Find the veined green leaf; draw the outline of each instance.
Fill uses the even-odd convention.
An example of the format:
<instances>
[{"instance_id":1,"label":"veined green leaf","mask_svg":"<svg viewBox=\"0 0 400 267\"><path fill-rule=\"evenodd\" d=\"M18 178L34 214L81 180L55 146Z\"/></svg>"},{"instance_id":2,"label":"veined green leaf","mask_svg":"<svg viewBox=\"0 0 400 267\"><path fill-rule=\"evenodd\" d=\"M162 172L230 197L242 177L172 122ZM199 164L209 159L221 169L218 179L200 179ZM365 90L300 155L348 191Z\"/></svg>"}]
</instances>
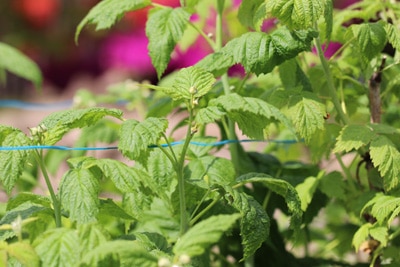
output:
<instances>
[{"instance_id":1,"label":"veined green leaf","mask_svg":"<svg viewBox=\"0 0 400 267\"><path fill-rule=\"evenodd\" d=\"M14 74L30 81L34 84L36 88L40 88L42 85L42 75L40 70L36 63L16 49L4 43L0 42L0 70L4 69Z\"/></svg>"},{"instance_id":2,"label":"veined green leaf","mask_svg":"<svg viewBox=\"0 0 400 267\"><path fill-rule=\"evenodd\" d=\"M118 261L124 265L122 266L130 266L153 267L157 267L158 259L153 255L137 244L133 241L123 240L117 240L115 241L111 241L105 242L95 248L87 253L80 262L79 266L83 266L87 267L92 266L99 266L98 264L109 257L117 257Z\"/></svg>"},{"instance_id":3,"label":"veined green leaf","mask_svg":"<svg viewBox=\"0 0 400 267\"><path fill-rule=\"evenodd\" d=\"M110 239L109 235L100 225L96 224L80 224L78 227L78 235L80 246L81 251L80 252L80 258L82 258L88 253L97 247L106 242Z\"/></svg>"},{"instance_id":4,"label":"veined green leaf","mask_svg":"<svg viewBox=\"0 0 400 267\"><path fill-rule=\"evenodd\" d=\"M10 257L15 258L22 266L26 266L39 267L40 265L40 260L37 254L33 248L29 243L21 242L15 242L17 243L13 243L6 246L6 250L9 256Z\"/></svg>"},{"instance_id":5,"label":"veined green leaf","mask_svg":"<svg viewBox=\"0 0 400 267\"><path fill-rule=\"evenodd\" d=\"M13 150L8 151L0 151L0 178L7 192L10 192L14 186L16 181L21 175L29 156L32 152L29 150ZM9 127L8 130L3 129L6 136L0 136L1 146L8 147L14 147L31 145L31 140L20 130Z\"/></svg>"},{"instance_id":6,"label":"veined green leaf","mask_svg":"<svg viewBox=\"0 0 400 267\"><path fill-rule=\"evenodd\" d=\"M93 108L70 110L55 112L48 116L40 123L41 127L45 129L43 142L47 145L51 145L56 143L62 138L64 134L71 130L75 128L81 128L93 125L101 119L106 116L111 116L116 118L121 119L122 115L122 111L115 109L110 109L98 107L93 107Z\"/></svg>"},{"instance_id":7,"label":"veined green leaf","mask_svg":"<svg viewBox=\"0 0 400 267\"><path fill-rule=\"evenodd\" d=\"M212 156L207 156L191 160L189 164L185 167L185 175L186 179L194 182L198 185L202 187L207 188L214 185L228 185L234 182L235 170L232 162L224 158L220 158ZM196 182L199 181L199 183Z\"/></svg>"},{"instance_id":8,"label":"veined green leaf","mask_svg":"<svg viewBox=\"0 0 400 267\"><path fill-rule=\"evenodd\" d=\"M303 92L297 96L293 96L289 104L289 110L295 125L297 131L300 135L307 143L311 141L311 138L316 131L324 129L324 117L326 113L326 109L324 105L312 94L307 92Z\"/></svg>"},{"instance_id":9,"label":"veined green leaf","mask_svg":"<svg viewBox=\"0 0 400 267\"><path fill-rule=\"evenodd\" d=\"M400 206L400 198L393 196L385 195L379 192L376 196L366 203L361 212L362 215L367 212L374 216L379 224L382 225L386 223L389 228L391 221L394 217L392 215L397 216L397 211Z\"/></svg>"},{"instance_id":10,"label":"veined green leaf","mask_svg":"<svg viewBox=\"0 0 400 267\"><path fill-rule=\"evenodd\" d=\"M273 0L271 1L267 1L266 4L267 14L272 17L278 18L282 23L293 29L304 29L313 28L315 24L324 13L324 10L326 6L326 0Z\"/></svg>"},{"instance_id":11,"label":"veined green leaf","mask_svg":"<svg viewBox=\"0 0 400 267\"><path fill-rule=\"evenodd\" d=\"M184 234L176 243L173 248L174 255L187 255L191 257L200 255L204 253L204 251L212 245L218 242L218 241L226 231L228 231L241 216L238 214L234 214L230 215L216 215L202 221L195 225Z\"/></svg>"},{"instance_id":12,"label":"veined green leaf","mask_svg":"<svg viewBox=\"0 0 400 267\"><path fill-rule=\"evenodd\" d=\"M195 120L196 123L201 125L211 123L216 121L222 118L225 114L225 112L221 111L218 107L214 106L209 106L199 110L196 115Z\"/></svg>"},{"instance_id":13,"label":"veined green leaf","mask_svg":"<svg viewBox=\"0 0 400 267\"><path fill-rule=\"evenodd\" d=\"M7 210L11 210L26 202L30 202L36 204L41 205L41 206L50 208L51 206L51 202L49 198L49 197L39 195L29 192L21 192L15 196L9 199L7 203Z\"/></svg>"},{"instance_id":14,"label":"veined green leaf","mask_svg":"<svg viewBox=\"0 0 400 267\"><path fill-rule=\"evenodd\" d=\"M111 199L107 199L105 200L101 199L100 201L99 214L101 216L111 216L119 219L132 221L135 219L130 215L118 205Z\"/></svg>"},{"instance_id":15,"label":"veined green leaf","mask_svg":"<svg viewBox=\"0 0 400 267\"><path fill-rule=\"evenodd\" d=\"M140 9L145 7L151 4L151 0L103 0L93 7L90 11L79 24L76 30L75 35L75 41L77 44L78 37L81 31L85 25L90 24L96 24L96 30L108 29L124 16L126 12Z\"/></svg>"},{"instance_id":16,"label":"veined green leaf","mask_svg":"<svg viewBox=\"0 0 400 267\"><path fill-rule=\"evenodd\" d=\"M354 24L350 26L346 34L347 36L354 37L354 39L362 57L364 57L368 60L370 60L379 54L385 46L387 41L386 31L382 23L376 22L377 23L372 23Z\"/></svg>"},{"instance_id":17,"label":"veined green leaf","mask_svg":"<svg viewBox=\"0 0 400 267\"><path fill-rule=\"evenodd\" d=\"M396 50L400 50L400 30L392 24L388 23L386 23L384 27L386 32L387 37L389 42Z\"/></svg>"},{"instance_id":18,"label":"veined green leaf","mask_svg":"<svg viewBox=\"0 0 400 267\"><path fill-rule=\"evenodd\" d=\"M172 51L174 50L176 44L180 40L189 21L190 15L184 8L177 8L173 9L171 8L156 8L151 10L146 25L146 34L149 40L149 44L148 47L150 56L159 78L164 72L170 60Z\"/></svg>"},{"instance_id":19,"label":"veined green leaf","mask_svg":"<svg viewBox=\"0 0 400 267\"><path fill-rule=\"evenodd\" d=\"M342 152L340 151L348 152L354 149L359 149L360 147L368 145L374 137L375 133L368 127L364 125L346 125L342 130L339 135L333 152Z\"/></svg>"},{"instance_id":20,"label":"veined green leaf","mask_svg":"<svg viewBox=\"0 0 400 267\"><path fill-rule=\"evenodd\" d=\"M233 61L236 63L240 63L245 68L246 72L252 72L258 75L263 73L265 74L270 72L277 66L285 61L294 57L301 52L310 50L311 42L316 35L314 31L310 30L305 31L292 32L285 28L279 28L269 35L259 32L252 32L246 33L241 36L230 41L226 45L222 50L222 52L233 57Z\"/></svg>"},{"instance_id":21,"label":"veined green leaf","mask_svg":"<svg viewBox=\"0 0 400 267\"><path fill-rule=\"evenodd\" d=\"M35 249L39 256L42 262L43 266L56 267L67 267L74 266L79 262L80 248L79 239L76 231L72 229L64 228L57 228L49 231L45 233L39 238L34 242Z\"/></svg>"},{"instance_id":22,"label":"veined green leaf","mask_svg":"<svg viewBox=\"0 0 400 267\"><path fill-rule=\"evenodd\" d=\"M252 138L263 139L264 135L263 131L268 124L275 121L280 121L292 131L292 126L289 120L274 106L260 99L248 97L243 97L237 94L230 94L228 95L224 95L210 101L209 106L218 106L224 109L230 118L238 123L239 128L243 131L244 134Z\"/></svg>"},{"instance_id":23,"label":"veined green leaf","mask_svg":"<svg viewBox=\"0 0 400 267\"><path fill-rule=\"evenodd\" d=\"M232 207L239 211L242 217L240 223L240 234L242 238L242 244L244 253L243 258L245 259L249 257L255 253L255 252L269 236L270 220L268 215L259 203L252 197L243 192L239 192L228 187L224 187L227 193L225 197Z\"/></svg>"},{"instance_id":24,"label":"veined green leaf","mask_svg":"<svg viewBox=\"0 0 400 267\"><path fill-rule=\"evenodd\" d=\"M388 137L382 135L377 137L371 142L370 149L370 155L373 163L375 167L377 167L380 173L384 180L384 186L387 191L391 190L395 188L399 185L400 173L400 168L399 164L400 160L400 153L396 147Z\"/></svg>"},{"instance_id":25,"label":"veined green leaf","mask_svg":"<svg viewBox=\"0 0 400 267\"><path fill-rule=\"evenodd\" d=\"M113 182L117 189L124 193L131 192L136 192L140 186L142 172L136 169L132 168L128 166L122 162L116 160L110 159L97 159L95 164L99 167L105 177L105 178L109 179Z\"/></svg>"},{"instance_id":26,"label":"veined green leaf","mask_svg":"<svg viewBox=\"0 0 400 267\"><path fill-rule=\"evenodd\" d=\"M171 162L164 153L160 150L152 150L148 159L147 167L149 179L153 180L155 185L159 188L158 190L166 193L170 193L176 183L176 173L173 167Z\"/></svg>"},{"instance_id":27,"label":"veined green leaf","mask_svg":"<svg viewBox=\"0 0 400 267\"><path fill-rule=\"evenodd\" d=\"M0 225L10 225L18 220L19 216L23 224L26 219L37 217L41 214L49 214L54 215L53 210L47 207L42 206L28 201L23 203L17 207L7 211L0 221ZM5 230L0 232L0 240L5 240L11 237L15 237L15 232L11 230ZM23 227L26 228L27 224Z\"/></svg>"},{"instance_id":28,"label":"veined green leaf","mask_svg":"<svg viewBox=\"0 0 400 267\"><path fill-rule=\"evenodd\" d=\"M291 214L291 223L290 225L293 230L297 232L300 230L301 225L301 221L303 212L301 208L301 201L297 192L295 188L285 180L274 178L268 175L260 173L249 173L236 178L237 183L243 185L247 183L261 183L273 192L283 197L286 203Z\"/></svg>"},{"instance_id":29,"label":"veined green leaf","mask_svg":"<svg viewBox=\"0 0 400 267\"><path fill-rule=\"evenodd\" d=\"M353 236L352 245L355 247L356 251L357 253L362 243L369 238L369 230L372 226L372 224L371 223L367 223L363 225L362 225Z\"/></svg>"},{"instance_id":30,"label":"veined green leaf","mask_svg":"<svg viewBox=\"0 0 400 267\"><path fill-rule=\"evenodd\" d=\"M212 87L215 82L214 76L210 73L198 67L193 66L191 67L185 68L179 71L175 79L173 87L173 92L168 93L173 99L177 100L183 98L189 100L193 97L195 98L199 98L207 93Z\"/></svg>"},{"instance_id":31,"label":"veined green leaf","mask_svg":"<svg viewBox=\"0 0 400 267\"><path fill-rule=\"evenodd\" d=\"M336 198L344 200L346 199L345 190L345 185L342 174L339 172L335 171L323 176L321 179L319 186L320 190L330 198Z\"/></svg>"},{"instance_id":32,"label":"veined green leaf","mask_svg":"<svg viewBox=\"0 0 400 267\"><path fill-rule=\"evenodd\" d=\"M250 27L256 30L260 30L260 27L263 20L266 16L265 0L243 0L239 8L238 14L238 18L241 23L245 26Z\"/></svg>"},{"instance_id":33,"label":"veined green leaf","mask_svg":"<svg viewBox=\"0 0 400 267\"><path fill-rule=\"evenodd\" d=\"M98 197L99 187L99 177L96 177L89 169L72 169L63 175L60 185L60 197L63 208L70 213L70 219L79 223L86 223L96 221L96 217L99 211L99 205L100 205Z\"/></svg>"},{"instance_id":34,"label":"veined green leaf","mask_svg":"<svg viewBox=\"0 0 400 267\"><path fill-rule=\"evenodd\" d=\"M296 190L300 198L301 202L301 210L306 211L309 205L310 204L314 194L318 187L319 183L319 179L315 177L309 177L305 179L303 183L301 183L296 186Z\"/></svg>"},{"instance_id":35,"label":"veined green leaf","mask_svg":"<svg viewBox=\"0 0 400 267\"><path fill-rule=\"evenodd\" d=\"M219 51L206 57L196 65L217 75L221 74L225 70L229 67L239 63L244 67L247 73L264 74L271 72L274 68L285 61L295 57L301 52L310 50L312 39L318 35L314 30L301 30L294 32L289 31L286 27L282 27L269 34L258 32L252 32L246 33L230 41Z\"/></svg>"},{"instance_id":36,"label":"veined green leaf","mask_svg":"<svg viewBox=\"0 0 400 267\"><path fill-rule=\"evenodd\" d=\"M149 146L156 145L158 144L160 138L167 128L168 126L168 122L166 119L158 118L146 118L143 122L139 122L135 120L128 120L123 123L121 128L120 135L120 141L118 147L121 152L127 157L133 160L137 160L140 162L146 162L149 154Z\"/></svg>"},{"instance_id":37,"label":"veined green leaf","mask_svg":"<svg viewBox=\"0 0 400 267\"><path fill-rule=\"evenodd\" d=\"M378 224L374 224L374 226L373 227L369 229L369 233L372 238L378 241L379 241L381 246L386 247L388 242L388 236L389 236L388 232L388 228L383 226L379 226Z\"/></svg>"}]
</instances>

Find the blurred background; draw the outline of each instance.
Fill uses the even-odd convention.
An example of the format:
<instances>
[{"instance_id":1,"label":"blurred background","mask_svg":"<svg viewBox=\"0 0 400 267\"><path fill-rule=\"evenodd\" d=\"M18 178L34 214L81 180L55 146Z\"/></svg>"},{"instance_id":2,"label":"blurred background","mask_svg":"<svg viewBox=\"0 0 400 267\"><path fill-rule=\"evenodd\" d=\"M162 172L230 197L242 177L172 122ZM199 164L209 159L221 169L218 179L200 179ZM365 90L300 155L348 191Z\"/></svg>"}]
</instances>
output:
<instances>
[{"instance_id":1,"label":"blurred background","mask_svg":"<svg viewBox=\"0 0 400 267\"><path fill-rule=\"evenodd\" d=\"M147 16L148 8L129 13L110 30L95 32L90 26L84 29L79 38L79 46L74 41L75 28L88 12L100 0L1 0L0 5L0 41L12 45L37 62L43 73L45 81L44 86L45 92L53 94L65 94L72 95L77 88L86 87L95 92L100 91L109 83L128 78L139 81L148 80L152 82L156 82L156 75L147 52L147 40L145 34L145 24ZM208 45L199 38L187 49L177 48L172 56L172 60L167 73L177 68L185 67L195 63L210 52ZM0 85L0 99L30 97L34 91L29 83L21 79L8 75L6 84ZM334 0L335 8L343 8L357 1L355 0ZM156 0L157 3L173 7L180 6L179 0ZM242 0L232 0L232 15L236 10ZM239 25L232 25L227 28L241 27ZM210 9L210 19L212 20L213 13ZM274 27L270 22L269 27Z\"/></svg>"}]
</instances>

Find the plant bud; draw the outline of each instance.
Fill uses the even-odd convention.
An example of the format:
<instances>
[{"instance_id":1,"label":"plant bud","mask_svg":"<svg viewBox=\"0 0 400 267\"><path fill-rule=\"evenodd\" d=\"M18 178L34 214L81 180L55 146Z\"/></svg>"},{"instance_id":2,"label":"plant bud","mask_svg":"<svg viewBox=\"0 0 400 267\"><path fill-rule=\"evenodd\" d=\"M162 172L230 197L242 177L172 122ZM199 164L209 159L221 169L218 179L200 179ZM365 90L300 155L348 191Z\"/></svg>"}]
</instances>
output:
<instances>
[{"instance_id":1,"label":"plant bud","mask_svg":"<svg viewBox=\"0 0 400 267\"><path fill-rule=\"evenodd\" d=\"M190 94L194 95L195 94L197 93L197 88L195 86L191 86L189 89Z\"/></svg>"}]
</instances>

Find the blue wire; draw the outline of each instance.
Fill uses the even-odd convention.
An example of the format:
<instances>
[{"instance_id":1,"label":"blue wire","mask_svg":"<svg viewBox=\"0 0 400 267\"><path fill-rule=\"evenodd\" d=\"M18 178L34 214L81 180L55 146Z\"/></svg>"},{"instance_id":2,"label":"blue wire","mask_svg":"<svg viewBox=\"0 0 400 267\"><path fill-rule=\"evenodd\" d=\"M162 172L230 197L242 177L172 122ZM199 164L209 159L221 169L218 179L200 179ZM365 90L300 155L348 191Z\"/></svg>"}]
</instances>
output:
<instances>
[{"instance_id":1,"label":"blue wire","mask_svg":"<svg viewBox=\"0 0 400 267\"><path fill-rule=\"evenodd\" d=\"M4 107L20 109L27 110L47 110L62 109L69 108L72 106L73 102L72 100L60 101L61 102L51 103L31 103L18 100L0 100L0 108Z\"/></svg>"},{"instance_id":2,"label":"blue wire","mask_svg":"<svg viewBox=\"0 0 400 267\"><path fill-rule=\"evenodd\" d=\"M0 151L11 151L32 150L36 149L47 150L54 150L75 151L88 151L111 150L116 150L119 148L115 146L105 147L77 147L57 146L39 145L34 146L22 146L4 147L0 147ZM202 146L204 147L209 146L219 146L228 144L233 143L258 142L269 142L285 144L294 144L300 142L296 140L254 140L244 139L242 140L223 140L215 142L210 143L202 142L198 142L194 141L190 142L191 145ZM184 143L184 141L178 141L170 143L171 147L172 146L180 145ZM159 145L150 145L149 148L157 148ZM161 144L160 147L168 147L169 144Z\"/></svg>"}]
</instances>

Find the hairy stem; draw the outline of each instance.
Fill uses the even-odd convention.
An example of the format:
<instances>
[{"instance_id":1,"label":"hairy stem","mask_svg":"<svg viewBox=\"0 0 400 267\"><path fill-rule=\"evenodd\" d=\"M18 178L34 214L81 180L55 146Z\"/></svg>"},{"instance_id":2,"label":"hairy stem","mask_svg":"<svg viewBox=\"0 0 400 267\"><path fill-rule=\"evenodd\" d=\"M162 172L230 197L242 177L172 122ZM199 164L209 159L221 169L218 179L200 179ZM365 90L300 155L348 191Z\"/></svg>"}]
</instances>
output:
<instances>
[{"instance_id":1,"label":"hairy stem","mask_svg":"<svg viewBox=\"0 0 400 267\"><path fill-rule=\"evenodd\" d=\"M53 206L55 219L56 227L60 227L62 226L61 221L61 204L58 198L55 193L48 174L44 161L43 155L41 151L35 150L34 154L38 164L44 177L46 185L49 191Z\"/></svg>"}]
</instances>

